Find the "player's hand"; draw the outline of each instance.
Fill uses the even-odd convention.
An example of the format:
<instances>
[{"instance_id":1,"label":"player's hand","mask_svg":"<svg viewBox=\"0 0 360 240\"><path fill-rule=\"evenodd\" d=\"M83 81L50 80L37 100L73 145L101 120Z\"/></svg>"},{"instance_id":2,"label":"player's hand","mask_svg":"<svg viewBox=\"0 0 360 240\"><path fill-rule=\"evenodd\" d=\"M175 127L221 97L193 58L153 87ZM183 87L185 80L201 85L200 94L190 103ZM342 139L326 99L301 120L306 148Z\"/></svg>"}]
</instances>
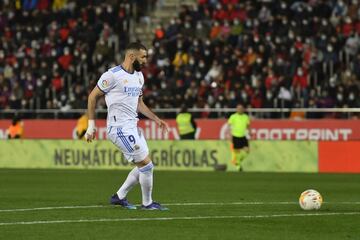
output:
<instances>
[{"instance_id":1,"label":"player's hand","mask_svg":"<svg viewBox=\"0 0 360 240\"><path fill-rule=\"evenodd\" d=\"M169 132L170 129L168 124L164 121L160 119L157 119L156 122L160 128L161 128L164 133L167 132L165 133Z\"/></svg>"},{"instance_id":2,"label":"player's hand","mask_svg":"<svg viewBox=\"0 0 360 240\"><path fill-rule=\"evenodd\" d=\"M93 139L94 141L95 137L96 129L87 129L87 132L85 134L85 138L87 142L92 142Z\"/></svg>"},{"instance_id":3,"label":"player's hand","mask_svg":"<svg viewBox=\"0 0 360 240\"><path fill-rule=\"evenodd\" d=\"M230 133L226 133L225 138L227 140L231 141L232 139L232 135Z\"/></svg>"},{"instance_id":4,"label":"player's hand","mask_svg":"<svg viewBox=\"0 0 360 240\"><path fill-rule=\"evenodd\" d=\"M87 130L85 134L85 138L87 142L93 142L91 141L95 139L95 137L96 129L94 120L89 120L88 122L88 126Z\"/></svg>"}]
</instances>

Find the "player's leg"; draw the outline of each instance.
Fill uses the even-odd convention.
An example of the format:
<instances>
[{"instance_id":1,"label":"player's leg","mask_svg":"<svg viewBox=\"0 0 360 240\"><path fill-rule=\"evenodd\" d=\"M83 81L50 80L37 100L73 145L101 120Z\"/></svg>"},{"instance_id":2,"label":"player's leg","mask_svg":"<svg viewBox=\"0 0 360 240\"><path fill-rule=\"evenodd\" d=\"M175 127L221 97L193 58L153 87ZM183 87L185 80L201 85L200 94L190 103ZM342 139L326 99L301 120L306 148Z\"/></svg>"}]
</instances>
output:
<instances>
[{"instance_id":1,"label":"player's leg","mask_svg":"<svg viewBox=\"0 0 360 240\"><path fill-rule=\"evenodd\" d=\"M237 158L238 156L237 163L237 167L238 171L242 171L243 170L242 167L242 163L246 156L246 152L242 149L244 148L240 149L239 148L238 153Z\"/></svg>"},{"instance_id":2,"label":"player's leg","mask_svg":"<svg viewBox=\"0 0 360 240\"><path fill-rule=\"evenodd\" d=\"M142 194L142 204L144 209L155 210L155 209L162 210L167 210L158 203L152 201L153 177L153 170L154 166L149 156L149 152L147 144L145 139L142 133L136 127L131 129L117 129L117 146L119 146L127 159L136 165L136 169L131 172L121 188L120 186L120 197L125 196L130 189L139 182L141 186Z\"/></svg>"},{"instance_id":3,"label":"player's leg","mask_svg":"<svg viewBox=\"0 0 360 240\"><path fill-rule=\"evenodd\" d=\"M142 194L142 208L148 210L168 210L166 208L157 203L152 200L153 178L153 174L154 166L149 156L149 152L146 140L142 133L139 130L136 140L136 144L134 141L134 148L138 150L136 152L134 155L134 161L139 171L139 181L141 186ZM141 159L141 161L137 160Z\"/></svg>"},{"instance_id":4,"label":"player's leg","mask_svg":"<svg viewBox=\"0 0 360 240\"><path fill-rule=\"evenodd\" d=\"M233 136L232 138L233 148L233 154L234 158L233 159L235 165L239 170L241 166L241 147L242 149L241 142L241 138Z\"/></svg>"},{"instance_id":5,"label":"player's leg","mask_svg":"<svg viewBox=\"0 0 360 240\"><path fill-rule=\"evenodd\" d=\"M143 135L137 128L130 129L126 129L116 128L116 135L112 134L109 134L109 138L115 145L119 147L128 161L134 163L136 166L129 174L123 185L120 188L115 197L119 197L120 200L125 199L127 193L138 183L140 183L142 192L142 202L143 208L152 210L157 209L162 210L166 209L160 205L152 200L153 176L153 170L154 166L149 156L149 152L147 144L145 139Z\"/></svg>"},{"instance_id":6,"label":"player's leg","mask_svg":"<svg viewBox=\"0 0 360 240\"><path fill-rule=\"evenodd\" d=\"M143 206L147 206L151 204L152 203L152 199L153 179L153 169L154 167L152 162L148 155L143 161L135 163L138 169L139 173L139 181L141 186L142 196L142 204Z\"/></svg>"},{"instance_id":7,"label":"player's leg","mask_svg":"<svg viewBox=\"0 0 360 240\"><path fill-rule=\"evenodd\" d=\"M142 133L138 130L138 138L136 138L137 143L133 146L138 149L134 157L135 163L139 170L139 181L141 186L142 194L142 208L146 210L168 210L167 208L162 206L158 203L152 200L153 178L153 172L154 166L149 156L149 152L146 140ZM138 159L142 159L141 161L137 161Z\"/></svg>"},{"instance_id":8,"label":"player's leg","mask_svg":"<svg viewBox=\"0 0 360 240\"><path fill-rule=\"evenodd\" d=\"M117 192L111 197L110 202L111 204L116 205L120 205L128 209L136 209L136 208L133 204L129 203L126 197L128 193L133 187L139 183L139 171L137 167L134 167L129 173L126 179Z\"/></svg>"},{"instance_id":9,"label":"player's leg","mask_svg":"<svg viewBox=\"0 0 360 240\"><path fill-rule=\"evenodd\" d=\"M241 139L242 153L242 160L244 160L247 156L249 154L250 148L249 150L249 145L248 141L246 137L244 137Z\"/></svg>"},{"instance_id":10,"label":"player's leg","mask_svg":"<svg viewBox=\"0 0 360 240\"><path fill-rule=\"evenodd\" d=\"M153 201L152 199L153 179L153 172L154 166L151 160L148 155L147 155L144 160L135 163L138 168L139 172L139 181L141 186L142 196L142 208L145 210L168 210L168 208L162 206L158 203Z\"/></svg>"},{"instance_id":11,"label":"player's leg","mask_svg":"<svg viewBox=\"0 0 360 240\"><path fill-rule=\"evenodd\" d=\"M241 166L242 163L247 156L248 156L249 152L249 148L248 139L247 141L246 137L242 137L240 141L240 145L239 146L241 147L239 155L239 171L242 171L243 170Z\"/></svg>"},{"instance_id":12,"label":"player's leg","mask_svg":"<svg viewBox=\"0 0 360 240\"><path fill-rule=\"evenodd\" d=\"M235 166L236 166L238 170L241 170L242 153L241 149L234 149L235 161Z\"/></svg>"},{"instance_id":13,"label":"player's leg","mask_svg":"<svg viewBox=\"0 0 360 240\"><path fill-rule=\"evenodd\" d=\"M241 149L242 153L242 160L243 160L248 156L249 152L250 152L249 147L245 147L247 146L244 147Z\"/></svg>"},{"instance_id":14,"label":"player's leg","mask_svg":"<svg viewBox=\"0 0 360 240\"><path fill-rule=\"evenodd\" d=\"M237 158L236 158L237 156L235 152L234 145L232 142L230 145L231 156L231 160L232 164L236 166L237 164Z\"/></svg>"},{"instance_id":15,"label":"player's leg","mask_svg":"<svg viewBox=\"0 0 360 240\"><path fill-rule=\"evenodd\" d=\"M137 167L134 167L129 173L125 181L122 186L121 186L117 192L118 197L121 199L125 198L130 190L137 184L139 183L139 171Z\"/></svg>"},{"instance_id":16,"label":"player's leg","mask_svg":"<svg viewBox=\"0 0 360 240\"><path fill-rule=\"evenodd\" d=\"M127 201L126 197L128 193L133 187L139 183L139 172L137 167L134 167L129 173L126 179L119 189L115 194L111 196L110 201L111 204L115 205L119 205L125 208L130 209L136 209L136 207L132 204ZM130 162L134 159L129 155L130 149L128 144L124 141L124 137L123 136L119 134L119 130L114 127L109 129L108 133L108 137L111 142L115 145L123 152L126 159Z\"/></svg>"}]
</instances>

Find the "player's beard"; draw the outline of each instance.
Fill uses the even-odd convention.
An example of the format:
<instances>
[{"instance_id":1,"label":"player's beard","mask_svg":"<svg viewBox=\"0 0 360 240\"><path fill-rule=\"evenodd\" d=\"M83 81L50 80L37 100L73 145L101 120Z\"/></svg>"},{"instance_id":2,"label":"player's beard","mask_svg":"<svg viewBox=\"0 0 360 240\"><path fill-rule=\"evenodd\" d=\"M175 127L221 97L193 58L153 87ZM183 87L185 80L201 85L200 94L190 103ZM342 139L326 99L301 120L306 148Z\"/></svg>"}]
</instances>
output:
<instances>
[{"instance_id":1,"label":"player's beard","mask_svg":"<svg viewBox=\"0 0 360 240\"><path fill-rule=\"evenodd\" d=\"M133 63L133 69L136 71L141 71L141 68L142 66L138 60L135 60Z\"/></svg>"}]
</instances>

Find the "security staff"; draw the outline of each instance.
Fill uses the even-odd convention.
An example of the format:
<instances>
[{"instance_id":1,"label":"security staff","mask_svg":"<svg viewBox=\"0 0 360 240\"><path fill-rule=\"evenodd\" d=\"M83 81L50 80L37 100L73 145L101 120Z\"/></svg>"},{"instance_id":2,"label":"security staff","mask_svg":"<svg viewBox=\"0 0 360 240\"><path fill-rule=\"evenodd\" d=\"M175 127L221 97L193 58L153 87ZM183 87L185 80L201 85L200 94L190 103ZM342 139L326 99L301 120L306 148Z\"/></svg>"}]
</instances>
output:
<instances>
[{"instance_id":1,"label":"security staff","mask_svg":"<svg viewBox=\"0 0 360 240\"><path fill-rule=\"evenodd\" d=\"M176 121L179 132L180 138L181 140L188 139L195 139L195 134L197 126L195 121L191 113L189 113L185 105L183 105L179 113L176 118Z\"/></svg>"}]
</instances>

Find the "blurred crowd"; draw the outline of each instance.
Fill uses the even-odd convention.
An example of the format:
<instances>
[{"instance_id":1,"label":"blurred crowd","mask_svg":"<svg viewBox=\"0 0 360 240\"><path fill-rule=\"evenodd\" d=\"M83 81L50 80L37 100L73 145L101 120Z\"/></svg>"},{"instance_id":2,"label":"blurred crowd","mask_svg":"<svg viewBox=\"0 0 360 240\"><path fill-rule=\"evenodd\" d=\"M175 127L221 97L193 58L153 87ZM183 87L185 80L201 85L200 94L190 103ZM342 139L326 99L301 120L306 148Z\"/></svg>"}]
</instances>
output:
<instances>
[{"instance_id":1,"label":"blurred crowd","mask_svg":"<svg viewBox=\"0 0 360 240\"><path fill-rule=\"evenodd\" d=\"M86 108L88 91L93 88L101 73L121 60L120 51L129 43L129 29L133 19L137 20L146 12L143 8L149 0L96 0L86 1L64 0L2 0L0 6L0 109L60 109L64 111L71 109L81 109Z\"/></svg>"},{"instance_id":2,"label":"blurred crowd","mask_svg":"<svg viewBox=\"0 0 360 240\"><path fill-rule=\"evenodd\" d=\"M179 107L184 101L189 107L202 108L217 108L234 107L240 102L248 107L257 108L292 107L330 108L335 107L360 107L359 87L360 71L360 8L357 0L345 1L341 0L275 1L199 0L196 7L183 6L177 17L173 18L169 24L156 26L150 63L147 74L147 86L145 96L152 107ZM207 117L209 113L204 112L201 117ZM310 113L307 117L318 117Z\"/></svg>"},{"instance_id":3,"label":"blurred crowd","mask_svg":"<svg viewBox=\"0 0 360 240\"><path fill-rule=\"evenodd\" d=\"M149 65L144 71L146 79L144 94L145 101L151 108L177 108L184 103L190 108L218 108L235 107L239 102L250 108L298 107L324 108L339 107L360 107L359 91L360 87L360 9L358 0L259 1L243 0L198 0L198 5L191 7L183 5L175 18L156 27L152 46L149 46ZM59 109L64 110L86 108L88 91L92 89L103 71L121 62L120 52L129 41L129 30L133 20L137 21L149 9L153 9L156 0L98 0L86 1L64 0L2 0L0 6L0 109ZM203 112L200 117L217 117L207 112ZM306 117L318 117L310 114ZM103 101L100 107L105 107Z\"/></svg>"}]
</instances>

